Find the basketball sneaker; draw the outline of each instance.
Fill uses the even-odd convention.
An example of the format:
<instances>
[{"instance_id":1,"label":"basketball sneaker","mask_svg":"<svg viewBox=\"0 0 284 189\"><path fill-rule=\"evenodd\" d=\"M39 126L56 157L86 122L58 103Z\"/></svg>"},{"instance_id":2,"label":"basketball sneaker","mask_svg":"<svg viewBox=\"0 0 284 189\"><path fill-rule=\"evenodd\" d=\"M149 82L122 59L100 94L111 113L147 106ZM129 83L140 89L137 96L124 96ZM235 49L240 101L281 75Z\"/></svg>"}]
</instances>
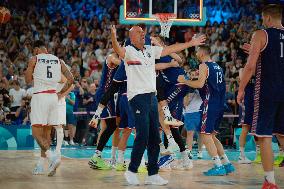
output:
<instances>
[{"instance_id":1,"label":"basketball sneaker","mask_svg":"<svg viewBox=\"0 0 284 189\"><path fill-rule=\"evenodd\" d=\"M184 123L181 121L177 120L171 116L169 117L170 116L165 116L164 123L164 124L178 127L183 125Z\"/></svg>"},{"instance_id":2,"label":"basketball sneaker","mask_svg":"<svg viewBox=\"0 0 284 189\"><path fill-rule=\"evenodd\" d=\"M168 181L162 178L160 175L156 174L155 175L147 176L146 175L145 181L145 185L156 185L160 186L167 185L168 183Z\"/></svg>"},{"instance_id":3,"label":"basketball sneaker","mask_svg":"<svg viewBox=\"0 0 284 189\"><path fill-rule=\"evenodd\" d=\"M36 166L33 171L32 174L35 175L43 175L44 173L44 162L43 162L39 160L37 164L36 165Z\"/></svg>"},{"instance_id":4,"label":"basketball sneaker","mask_svg":"<svg viewBox=\"0 0 284 189\"><path fill-rule=\"evenodd\" d=\"M225 168L227 174L233 173L235 170L235 168L232 163L228 163L230 164L224 164L224 168Z\"/></svg>"},{"instance_id":5,"label":"basketball sneaker","mask_svg":"<svg viewBox=\"0 0 284 189\"><path fill-rule=\"evenodd\" d=\"M118 171L126 171L127 165L124 163L126 162L122 163L117 163L115 167L115 170Z\"/></svg>"},{"instance_id":6,"label":"basketball sneaker","mask_svg":"<svg viewBox=\"0 0 284 189\"><path fill-rule=\"evenodd\" d=\"M202 151L198 151L197 156L198 159L202 159L203 157Z\"/></svg>"},{"instance_id":7,"label":"basketball sneaker","mask_svg":"<svg viewBox=\"0 0 284 189\"><path fill-rule=\"evenodd\" d=\"M250 160L246 157L244 157L240 156L238 160L238 163L241 164L251 164L251 160Z\"/></svg>"},{"instance_id":8,"label":"basketball sneaker","mask_svg":"<svg viewBox=\"0 0 284 189\"><path fill-rule=\"evenodd\" d=\"M204 172L202 173L206 176L223 176L227 174L225 167L223 165L218 167L215 165L215 166L206 172Z\"/></svg>"},{"instance_id":9,"label":"basketball sneaker","mask_svg":"<svg viewBox=\"0 0 284 189\"><path fill-rule=\"evenodd\" d=\"M192 160L191 160L187 157L186 157L182 159L176 164L172 165L172 169L177 170L188 170L193 168L193 165Z\"/></svg>"},{"instance_id":10,"label":"basketball sneaker","mask_svg":"<svg viewBox=\"0 0 284 189\"><path fill-rule=\"evenodd\" d=\"M168 139L168 148L167 149L172 153L173 153L179 149L179 147L175 141L173 137L172 137Z\"/></svg>"},{"instance_id":11,"label":"basketball sneaker","mask_svg":"<svg viewBox=\"0 0 284 189\"><path fill-rule=\"evenodd\" d=\"M265 179L264 183L263 184L262 189L279 189L277 185L270 183Z\"/></svg>"},{"instance_id":12,"label":"basketball sneaker","mask_svg":"<svg viewBox=\"0 0 284 189\"><path fill-rule=\"evenodd\" d=\"M193 159L193 156L192 151L187 149L186 151L188 155L188 157L189 159Z\"/></svg>"},{"instance_id":13,"label":"basketball sneaker","mask_svg":"<svg viewBox=\"0 0 284 189\"><path fill-rule=\"evenodd\" d=\"M55 153L54 154L53 153L49 159L48 174L48 176L54 176L56 174L56 170L59 166L61 162L61 156L59 154Z\"/></svg>"},{"instance_id":14,"label":"basketball sneaker","mask_svg":"<svg viewBox=\"0 0 284 189\"><path fill-rule=\"evenodd\" d=\"M166 171L171 170L170 165L170 163L174 161L174 160L173 156L169 155L165 155L167 156L162 156L158 162L159 168L161 171Z\"/></svg>"},{"instance_id":15,"label":"basketball sneaker","mask_svg":"<svg viewBox=\"0 0 284 189\"><path fill-rule=\"evenodd\" d=\"M96 155L92 157L89 162L90 167L94 169L105 170L111 170L112 168L112 166L107 162L99 156L96 156Z\"/></svg>"},{"instance_id":16,"label":"basketball sneaker","mask_svg":"<svg viewBox=\"0 0 284 189\"><path fill-rule=\"evenodd\" d=\"M160 155L163 156L169 155L172 154L169 149L166 149L164 145L161 143L160 146Z\"/></svg>"},{"instance_id":17,"label":"basketball sneaker","mask_svg":"<svg viewBox=\"0 0 284 189\"><path fill-rule=\"evenodd\" d=\"M261 157L260 152L258 152L254 161L253 162L253 163L260 164L261 164Z\"/></svg>"},{"instance_id":18,"label":"basketball sneaker","mask_svg":"<svg viewBox=\"0 0 284 189\"><path fill-rule=\"evenodd\" d=\"M284 156L280 155L279 155L275 158L274 162L274 166L275 165L279 166L282 162L284 160Z\"/></svg>"},{"instance_id":19,"label":"basketball sneaker","mask_svg":"<svg viewBox=\"0 0 284 189\"><path fill-rule=\"evenodd\" d=\"M137 177L137 174L127 170L124 174L125 177L128 183L128 184L133 185L140 185L140 183Z\"/></svg>"},{"instance_id":20,"label":"basketball sneaker","mask_svg":"<svg viewBox=\"0 0 284 189\"><path fill-rule=\"evenodd\" d=\"M117 163L116 164L116 159L114 158L110 160L109 164L114 168L115 168Z\"/></svg>"}]
</instances>

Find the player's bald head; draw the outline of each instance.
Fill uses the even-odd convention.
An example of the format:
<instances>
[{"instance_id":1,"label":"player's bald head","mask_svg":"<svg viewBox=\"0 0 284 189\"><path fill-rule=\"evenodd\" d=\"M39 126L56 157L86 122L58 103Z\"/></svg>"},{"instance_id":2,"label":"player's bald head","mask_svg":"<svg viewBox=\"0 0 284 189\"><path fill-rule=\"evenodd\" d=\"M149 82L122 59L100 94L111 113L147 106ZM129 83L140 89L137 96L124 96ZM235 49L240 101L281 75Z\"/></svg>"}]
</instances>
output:
<instances>
[{"instance_id":1,"label":"player's bald head","mask_svg":"<svg viewBox=\"0 0 284 189\"><path fill-rule=\"evenodd\" d=\"M263 16L270 16L274 19L282 19L282 7L281 5L271 4L266 6L265 6L262 11Z\"/></svg>"},{"instance_id":2,"label":"player's bald head","mask_svg":"<svg viewBox=\"0 0 284 189\"><path fill-rule=\"evenodd\" d=\"M143 48L143 47L145 43L145 33L141 27L139 26L133 26L129 31L129 36L131 43L132 44L138 48L140 49Z\"/></svg>"}]
</instances>

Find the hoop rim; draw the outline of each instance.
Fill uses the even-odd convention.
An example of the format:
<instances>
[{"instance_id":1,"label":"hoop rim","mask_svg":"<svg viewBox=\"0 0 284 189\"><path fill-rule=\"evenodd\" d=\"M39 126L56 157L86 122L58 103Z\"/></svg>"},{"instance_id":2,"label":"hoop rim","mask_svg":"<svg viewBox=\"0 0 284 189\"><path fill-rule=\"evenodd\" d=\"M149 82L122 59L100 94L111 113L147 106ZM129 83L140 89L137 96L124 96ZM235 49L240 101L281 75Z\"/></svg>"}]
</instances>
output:
<instances>
[{"instance_id":1,"label":"hoop rim","mask_svg":"<svg viewBox=\"0 0 284 189\"><path fill-rule=\"evenodd\" d=\"M174 13L157 13L153 15L154 17L154 18L159 19L162 20L160 19L167 20L174 19L178 16Z\"/></svg>"}]
</instances>

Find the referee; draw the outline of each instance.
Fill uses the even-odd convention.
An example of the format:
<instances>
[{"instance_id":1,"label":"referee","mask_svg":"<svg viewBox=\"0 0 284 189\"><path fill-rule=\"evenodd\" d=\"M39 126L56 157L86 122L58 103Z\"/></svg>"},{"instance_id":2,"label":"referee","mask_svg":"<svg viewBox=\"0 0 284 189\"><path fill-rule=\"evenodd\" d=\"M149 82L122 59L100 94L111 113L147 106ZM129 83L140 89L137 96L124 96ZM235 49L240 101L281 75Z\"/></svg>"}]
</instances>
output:
<instances>
[{"instance_id":1,"label":"referee","mask_svg":"<svg viewBox=\"0 0 284 189\"><path fill-rule=\"evenodd\" d=\"M130 185L139 185L140 183L136 174L146 147L148 151L148 176L145 180L145 184L160 185L165 185L169 182L158 175L158 160L160 148L159 149L160 137L159 132L158 105L156 95L156 84L155 59L160 59L160 57L168 55L172 53L181 51L187 48L194 46L202 45L206 39L205 36L201 36L192 40L191 42L176 44L166 47L153 46L145 45L145 33L140 26L134 26L130 29L129 34L131 44L123 48L119 44L117 40L115 26L111 26L111 38L114 51L124 60L127 77L127 96L135 119L136 137L133 145L133 149L131 155L131 159L128 170L125 173L125 178Z\"/></svg>"}]
</instances>

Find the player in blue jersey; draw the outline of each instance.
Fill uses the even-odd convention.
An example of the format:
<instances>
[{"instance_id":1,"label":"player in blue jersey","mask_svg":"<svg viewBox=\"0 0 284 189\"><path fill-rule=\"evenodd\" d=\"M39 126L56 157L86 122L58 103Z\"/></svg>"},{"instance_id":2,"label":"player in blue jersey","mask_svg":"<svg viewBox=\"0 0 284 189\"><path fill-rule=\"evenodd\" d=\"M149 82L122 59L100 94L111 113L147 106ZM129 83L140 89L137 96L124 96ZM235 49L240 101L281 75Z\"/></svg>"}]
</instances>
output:
<instances>
[{"instance_id":1,"label":"player in blue jersey","mask_svg":"<svg viewBox=\"0 0 284 189\"><path fill-rule=\"evenodd\" d=\"M115 103L115 99L113 98L108 102L104 108L100 108L97 103L100 102L103 95L110 87L112 80L117 69L121 61L120 60L115 53L113 53L107 57L106 61L103 67L102 74L99 86L96 92L97 111L99 112L101 121L102 128L102 132L99 137L98 142L97 148L94 155L91 159L89 163L94 167L98 169L111 169L111 166L105 163L101 157L101 155L102 151L111 135L112 135L117 128L116 123ZM117 136L119 136L120 135L116 135L113 140L113 147L117 145L119 140ZM112 151L113 156L115 157L115 148L113 148Z\"/></svg>"},{"instance_id":2,"label":"player in blue jersey","mask_svg":"<svg viewBox=\"0 0 284 189\"><path fill-rule=\"evenodd\" d=\"M224 110L225 96L226 89L223 71L221 67L216 63L211 60L210 53L210 47L202 46L198 48L196 55L198 59L201 63L199 66L199 76L197 81L186 80L183 75L179 76L178 81L187 85L194 88L198 88L203 102L201 107L202 111L202 120L200 126L197 130L199 130L201 139L205 145L208 152L211 156L214 162L215 166L211 169L203 173L208 176L212 176L225 175L234 172L235 168L230 162L224 151L222 143L215 137L218 132L219 125L223 117ZM221 162L221 158L224 162L224 166Z\"/></svg>"},{"instance_id":3,"label":"player in blue jersey","mask_svg":"<svg viewBox=\"0 0 284 189\"><path fill-rule=\"evenodd\" d=\"M256 31L253 35L251 41L251 46L247 63L244 69L242 78L240 84L237 100L240 105L243 102L245 89L255 70L256 72L256 79L254 101L254 113L252 127L252 131L258 138L261 154L262 163L265 174L265 180L262 189L277 189L278 187L275 182L273 166L272 135L276 135L283 149L284 143L284 65L284 29L281 23L282 17L282 7L278 5L269 5L263 8L262 14L263 24L267 29Z\"/></svg>"}]
</instances>

